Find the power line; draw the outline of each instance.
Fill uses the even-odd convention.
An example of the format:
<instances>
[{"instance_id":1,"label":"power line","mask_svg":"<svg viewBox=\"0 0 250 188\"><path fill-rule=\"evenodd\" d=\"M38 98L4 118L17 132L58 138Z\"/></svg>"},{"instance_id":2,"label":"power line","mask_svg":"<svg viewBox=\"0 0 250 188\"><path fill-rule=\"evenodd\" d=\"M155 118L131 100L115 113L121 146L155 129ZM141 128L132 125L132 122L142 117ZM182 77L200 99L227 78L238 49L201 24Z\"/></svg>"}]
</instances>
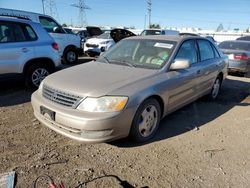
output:
<instances>
[{"instance_id":1,"label":"power line","mask_svg":"<svg viewBox=\"0 0 250 188\"><path fill-rule=\"evenodd\" d=\"M78 0L78 3L77 3L70 5L79 9L79 26L82 27L87 26L87 24L86 11L84 11L91 8L86 5L84 0Z\"/></svg>"}]
</instances>

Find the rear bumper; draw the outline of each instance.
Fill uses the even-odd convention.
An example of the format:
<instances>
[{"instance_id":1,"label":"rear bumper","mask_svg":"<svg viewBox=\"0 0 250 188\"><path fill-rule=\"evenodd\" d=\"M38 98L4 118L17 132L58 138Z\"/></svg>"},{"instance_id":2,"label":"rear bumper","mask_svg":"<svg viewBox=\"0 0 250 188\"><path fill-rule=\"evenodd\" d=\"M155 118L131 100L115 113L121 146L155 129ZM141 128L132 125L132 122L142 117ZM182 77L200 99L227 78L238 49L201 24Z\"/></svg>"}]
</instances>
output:
<instances>
[{"instance_id":1,"label":"rear bumper","mask_svg":"<svg viewBox=\"0 0 250 188\"><path fill-rule=\"evenodd\" d=\"M43 124L56 132L72 139L84 142L91 143L105 142L125 137L129 135L130 128L134 114L134 109L125 109L124 111L117 113L88 113L75 109L68 108L61 105L56 104L44 98L36 91L32 96L31 102L34 110L34 114L37 119ZM55 112L55 120L50 119L49 117L41 114L40 109L41 106L45 107L51 111Z\"/></svg>"},{"instance_id":2,"label":"rear bumper","mask_svg":"<svg viewBox=\"0 0 250 188\"><path fill-rule=\"evenodd\" d=\"M246 61L237 61L229 60L228 72L240 72L245 73L250 71L250 63Z\"/></svg>"}]
</instances>

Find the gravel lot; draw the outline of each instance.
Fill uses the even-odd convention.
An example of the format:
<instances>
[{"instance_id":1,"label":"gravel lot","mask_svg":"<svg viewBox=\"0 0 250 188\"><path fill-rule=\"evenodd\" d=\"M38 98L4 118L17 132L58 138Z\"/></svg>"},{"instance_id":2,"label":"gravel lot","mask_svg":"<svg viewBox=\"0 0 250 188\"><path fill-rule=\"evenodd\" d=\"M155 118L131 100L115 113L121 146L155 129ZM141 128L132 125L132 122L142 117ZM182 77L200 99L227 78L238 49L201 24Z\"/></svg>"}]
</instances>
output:
<instances>
[{"instance_id":1,"label":"gravel lot","mask_svg":"<svg viewBox=\"0 0 250 188\"><path fill-rule=\"evenodd\" d=\"M121 187L117 177L128 182L131 186L138 187L223 187L250 187L250 79L229 75L223 86L221 94L216 102L211 102L201 99L166 117L162 122L156 138L150 142L142 145L135 145L126 139L108 143L89 145L70 140L50 130L36 121L34 117L30 101L31 92L27 91L19 84L13 83L1 85L0 95L0 173L8 172L13 170L17 172L17 182L16 187L24 188L31 187L33 181L40 175L47 174L53 177L56 182L63 181L67 187ZM89 183L83 183L97 177L97 179ZM44 183L40 181L40 187L46 187Z\"/></svg>"}]
</instances>

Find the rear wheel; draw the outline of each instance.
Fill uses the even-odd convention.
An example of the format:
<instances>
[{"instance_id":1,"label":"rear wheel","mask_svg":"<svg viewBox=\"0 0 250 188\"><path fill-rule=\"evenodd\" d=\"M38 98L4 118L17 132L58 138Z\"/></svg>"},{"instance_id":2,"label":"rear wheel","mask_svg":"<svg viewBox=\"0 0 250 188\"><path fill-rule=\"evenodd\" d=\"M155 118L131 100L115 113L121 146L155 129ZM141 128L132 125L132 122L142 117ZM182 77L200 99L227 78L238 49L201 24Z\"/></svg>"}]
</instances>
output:
<instances>
[{"instance_id":1,"label":"rear wheel","mask_svg":"<svg viewBox=\"0 0 250 188\"><path fill-rule=\"evenodd\" d=\"M147 141L152 138L155 134L159 126L161 114L161 110L158 101L152 98L145 101L140 105L134 117L131 128L130 132L130 136L134 141L139 142L143 142Z\"/></svg>"},{"instance_id":2,"label":"rear wheel","mask_svg":"<svg viewBox=\"0 0 250 188\"><path fill-rule=\"evenodd\" d=\"M50 74L51 72L52 74L52 68L46 64L36 63L37 64L33 64L29 67L28 68L25 75L25 83L27 87L33 89L37 89L44 78Z\"/></svg>"},{"instance_id":3,"label":"rear wheel","mask_svg":"<svg viewBox=\"0 0 250 188\"><path fill-rule=\"evenodd\" d=\"M210 93L208 96L210 100L215 100L217 97L220 91L221 85L221 78L219 77L217 77L214 83Z\"/></svg>"}]
</instances>

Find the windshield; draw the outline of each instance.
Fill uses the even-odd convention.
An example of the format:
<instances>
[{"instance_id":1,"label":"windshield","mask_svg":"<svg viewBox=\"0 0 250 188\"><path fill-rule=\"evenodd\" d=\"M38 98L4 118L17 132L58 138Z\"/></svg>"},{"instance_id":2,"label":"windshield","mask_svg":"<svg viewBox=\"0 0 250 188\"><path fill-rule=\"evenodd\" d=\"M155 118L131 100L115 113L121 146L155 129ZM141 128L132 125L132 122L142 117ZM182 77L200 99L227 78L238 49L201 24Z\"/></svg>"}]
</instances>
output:
<instances>
[{"instance_id":1,"label":"windshield","mask_svg":"<svg viewBox=\"0 0 250 188\"><path fill-rule=\"evenodd\" d=\"M96 36L96 38L107 39L111 39L110 32L106 32L98 36Z\"/></svg>"},{"instance_id":2,"label":"windshield","mask_svg":"<svg viewBox=\"0 0 250 188\"><path fill-rule=\"evenodd\" d=\"M219 48L223 49L238 50L242 50L249 51L250 49L250 42L242 42L238 41L240 42L232 41L227 41L223 42L219 44Z\"/></svg>"},{"instance_id":3,"label":"windshield","mask_svg":"<svg viewBox=\"0 0 250 188\"><path fill-rule=\"evenodd\" d=\"M170 41L148 40L150 39L139 40L134 39L132 40L123 40L120 42L115 46L105 53L99 58L102 58L111 63L126 65L130 66L146 68L153 69L158 69L164 66L164 65L168 60L171 55L176 44L176 42Z\"/></svg>"}]
</instances>

